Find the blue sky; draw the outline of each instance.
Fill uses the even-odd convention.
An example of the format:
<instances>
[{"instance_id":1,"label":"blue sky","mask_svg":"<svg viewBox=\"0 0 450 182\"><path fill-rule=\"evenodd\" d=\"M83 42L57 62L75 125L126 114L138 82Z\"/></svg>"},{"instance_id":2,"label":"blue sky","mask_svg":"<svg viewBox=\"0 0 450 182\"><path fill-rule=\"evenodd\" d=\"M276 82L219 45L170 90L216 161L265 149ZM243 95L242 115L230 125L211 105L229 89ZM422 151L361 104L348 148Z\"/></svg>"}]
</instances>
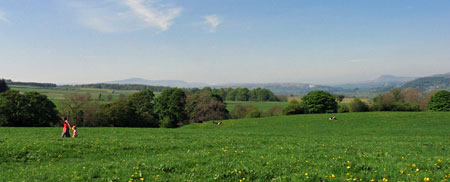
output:
<instances>
[{"instance_id":1,"label":"blue sky","mask_svg":"<svg viewBox=\"0 0 450 182\"><path fill-rule=\"evenodd\" d=\"M267 0L225 0L221 1L199 0L50 0L43 1L22 0L1 0L0 8L0 77L21 81L31 81L61 83L89 83L123 79L134 77L156 80L181 80L206 83L293 82L328 84L370 80L384 74L403 76L425 76L449 72L450 64L450 1L387 1L335 0L331 1Z\"/></svg>"}]
</instances>

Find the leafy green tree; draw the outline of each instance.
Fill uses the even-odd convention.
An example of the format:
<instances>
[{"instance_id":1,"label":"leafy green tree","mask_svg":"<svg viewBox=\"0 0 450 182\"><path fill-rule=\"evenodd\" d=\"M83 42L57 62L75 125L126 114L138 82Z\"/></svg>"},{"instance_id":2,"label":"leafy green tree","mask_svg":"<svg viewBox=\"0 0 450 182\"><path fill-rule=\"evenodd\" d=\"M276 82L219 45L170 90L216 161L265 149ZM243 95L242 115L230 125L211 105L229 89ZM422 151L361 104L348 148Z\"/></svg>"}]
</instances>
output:
<instances>
[{"instance_id":1,"label":"leafy green tree","mask_svg":"<svg viewBox=\"0 0 450 182\"><path fill-rule=\"evenodd\" d=\"M24 126L24 121L26 121L27 117L25 111L27 100L19 91L14 90L10 90L0 94L0 116L2 116L2 126Z\"/></svg>"},{"instance_id":2,"label":"leafy green tree","mask_svg":"<svg viewBox=\"0 0 450 182\"><path fill-rule=\"evenodd\" d=\"M427 106L428 108L429 109L433 111L450 111L450 92L445 90L441 90L436 93L431 97L429 102Z\"/></svg>"},{"instance_id":3,"label":"leafy green tree","mask_svg":"<svg viewBox=\"0 0 450 182\"><path fill-rule=\"evenodd\" d=\"M133 107L137 114L141 116L139 117L143 120L136 126L156 127L160 124L155 113L153 99L154 101L154 95L153 91L149 90L142 90L142 91L135 93L129 97L128 96L128 101L131 107Z\"/></svg>"},{"instance_id":4,"label":"leafy green tree","mask_svg":"<svg viewBox=\"0 0 450 182\"><path fill-rule=\"evenodd\" d=\"M304 114L305 112L305 108L303 104L295 100L292 100L289 104L289 105L284 108L282 112L284 116L285 115L289 115Z\"/></svg>"},{"instance_id":5,"label":"leafy green tree","mask_svg":"<svg viewBox=\"0 0 450 182\"><path fill-rule=\"evenodd\" d=\"M260 88L255 88L257 89L250 90L249 93L249 100L252 101L279 101L277 97L273 94L273 92L268 89Z\"/></svg>"},{"instance_id":6,"label":"leafy green tree","mask_svg":"<svg viewBox=\"0 0 450 182\"><path fill-rule=\"evenodd\" d=\"M306 108L308 114L309 113L332 113L337 112L337 102L335 101L335 97L331 94L325 91L319 90L314 91L310 92L302 98L302 100Z\"/></svg>"},{"instance_id":7,"label":"leafy green tree","mask_svg":"<svg viewBox=\"0 0 450 182\"><path fill-rule=\"evenodd\" d=\"M224 101L226 99L227 93L225 89L223 88L219 89L217 89L212 92L217 95L219 95Z\"/></svg>"},{"instance_id":8,"label":"leafy green tree","mask_svg":"<svg viewBox=\"0 0 450 182\"><path fill-rule=\"evenodd\" d=\"M235 98L236 101L248 101L249 97L249 89L247 88L240 88L236 89L236 91L237 92Z\"/></svg>"},{"instance_id":9,"label":"leafy green tree","mask_svg":"<svg viewBox=\"0 0 450 182\"><path fill-rule=\"evenodd\" d=\"M120 99L108 104L102 105L101 111L99 114L99 118L101 118L102 125L104 126L127 127L132 127L141 126L141 119L134 107L131 106L130 101L129 103L127 99Z\"/></svg>"},{"instance_id":10,"label":"leafy green tree","mask_svg":"<svg viewBox=\"0 0 450 182\"><path fill-rule=\"evenodd\" d=\"M258 99L257 93L256 89L253 89L249 91L249 99L247 100L252 101L257 101Z\"/></svg>"},{"instance_id":11,"label":"leafy green tree","mask_svg":"<svg viewBox=\"0 0 450 182\"><path fill-rule=\"evenodd\" d=\"M212 88L210 87L206 87L202 88L201 92L207 92L211 93L212 92Z\"/></svg>"},{"instance_id":12,"label":"leafy green tree","mask_svg":"<svg viewBox=\"0 0 450 182\"><path fill-rule=\"evenodd\" d=\"M237 89L233 89L231 90L227 93L226 100L231 101L236 101L236 96L238 92L237 93Z\"/></svg>"},{"instance_id":13,"label":"leafy green tree","mask_svg":"<svg viewBox=\"0 0 450 182\"><path fill-rule=\"evenodd\" d=\"M164 91L160 95L160 96L155 99L155 110L159 117L162 122L160 126L171 128L177 127L177 123L184 122L187 120L187 115L185 111L186 100L186 96L184 91L176 88L172 88Z\"/></svg>"},{"instance_id":14,"label":"leafy green tree","mask_svg":"<svg viewBox=\"0 0 450 182\"><path fill-rule=\"evenodd\" d=\"M403 101L403 95L401 94L401 90L396 88L397 89L393 89L391 92L393 96L395 102L398 102Z\"/></svg>"},{"instance_id":15,"label":"leafy green tree","mask_svg":"<svg viewBox=\"0 0 450 182\"><path fill-rule=\"evenodd\" d=\"M56 105L51 101L48 99L46 95L41 94L37 92L31 91L33 92L25 92L24 95L27 101L27 105L25 108L25 112L28 113L28 120L25 121L25 126L49 126L58 122L61 119L58 117L58 113L56 109Z\"/></svg>"},{"instance_id":16,"label":"leafy green tree","mask_svg":"<svg viewBox=\"0 0 450 182\"><path fill-rule=\"evenodd\" d=\"M367 104L363 102L358 98L355 98L350 104L350 112L365 112L369 111L369 108Z\"/></svg>"},{"instance_id":17,"label":"leafy green tree","mask_svg":"<svg viewBox=\"0 0 450 182\"><path fill-rule=\"evenodd\" d=\"M0 93L8 91L10 89L8 85L7 84L5 79L0 79Z\"/></svg>"},{"instance_id":18,"label":"leafy green tree","mask_svg":"<svg viewBox=\"0 0 450 182\"><path fill-rule=\"evenodd\" d=\"M46 95L39 94L38 92L27 92L21 95L18 91L12 90L0 93L0 124L3 126L51 126L59 121L58 113L54 104L48 99Z\"/></svg>"}]
</instances>

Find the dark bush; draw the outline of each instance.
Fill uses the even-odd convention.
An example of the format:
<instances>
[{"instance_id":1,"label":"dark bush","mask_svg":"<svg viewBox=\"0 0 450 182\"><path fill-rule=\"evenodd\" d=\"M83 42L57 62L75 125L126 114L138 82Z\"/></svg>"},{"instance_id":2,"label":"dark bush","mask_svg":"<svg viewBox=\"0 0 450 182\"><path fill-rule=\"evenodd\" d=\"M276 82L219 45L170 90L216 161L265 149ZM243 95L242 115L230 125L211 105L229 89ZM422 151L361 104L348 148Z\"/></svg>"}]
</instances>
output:
<instances>
[{"instance_id":1,"label":"dark bush","mask_svg":"<svg viewBox=\"0 0 450 182\"><path fill-rule=\"evenodd\" d=\"M22 94L15 90L10 90L0 94L0 126L30 126L34 127L41 126L51 126L60 121L56 107L54 103L49 100L46 95L39 94L38 92L26 92Z\"/></svg>"},{"instance_id":2,"label":"dark bush","mask_svg":"<svg viewBox=\"0 0 450 182\"><path fill-rule=\"evenodd\" d=\"M350 112L365 112L369 111L369 107L366 103L362 102L359 98L355 98L350 104Z\"/></svg>"},{"instance_id":3,"label":"dark bush","mask_svg":"<svg viewBox=\"0 0 450 182\"><path fill-rule=\"evenodd\" d=\"M450 92L445 90L443 90L436 93L431 97L429 102L427 106L428 108L429 109L433 111L450 111Z\"/></svg>"},{"instance_id":4,"label":"dark bush","mask_svg":"<svg viewBox=\"0 0 450 182\"><path fill-rule=\"evenodd\" d=\"M245 105L239 104L235 106L231 112L231 116L234 120L235 119L245 118L250 115L249 113L256 111L255 113L251 114L255 116L258 111L255 110L259 110L260 109L252 105Z\"/></svg>"},{"instance_id":5,"label":"dark bush","mask_svg":"<svg viewBox=\"0 0 450 182\"><path fill-rule=\"evenodd\" d=\"M294 100L290 102L288 106L285 107L282 111L283 115L290 115L301 114L305 114L305 110L306 110L305 106L301 103L295 100Z\"/></svg>"},{"instance_id":6,"label":"dark bush","mask_svg":"<svg viewBox=\"0 0 450 182\"><path fill-rule=\"evenodd\" d=\"M265 113L264 115L268 117L277 116L281 115L283 110L284 109L280 106L274 106L270 108L269 108Z\"/></svg>"}]
</instances>

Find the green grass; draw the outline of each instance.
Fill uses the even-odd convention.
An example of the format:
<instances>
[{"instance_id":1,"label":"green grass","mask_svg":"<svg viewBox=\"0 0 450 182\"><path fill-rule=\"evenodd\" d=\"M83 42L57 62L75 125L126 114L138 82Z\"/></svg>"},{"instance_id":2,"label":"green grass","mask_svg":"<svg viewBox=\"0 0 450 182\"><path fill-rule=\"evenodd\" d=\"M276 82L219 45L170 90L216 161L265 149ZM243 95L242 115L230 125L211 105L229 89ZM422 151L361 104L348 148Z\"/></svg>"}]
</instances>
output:
<instances>
[{"instance_id":1,"label":"green grass","mask_svg":"<svg viewBox=\"0 0 450 182\"><path fill-rule=\"evenodd\" d=\"M138 180L142 178L146 181L236 181L280 181L360 181L382 181L384 177L390 181L423 181L426 177L433 181L441 181L450 180L450 113L421 112L417 113L395 112L375 112L371 113L352 113L336 114L338 120L332 121L328 120L329 114L317 114L223 121L223 125L214 125L210 123L194 124L175 129L127 128L79 128L79 138L59 138L62 128L0 128L0 181L119 181Z\"/></svg>"},{"instance_id":2,"label":"green grass","mask_svg":"<svg viewBox=\"0 0 450 182\"><path fill-rule=\"evenodd\" d=\"M240 104L245 105L251 105L255 106L259 108L263 111L266 111L271 108L275 106L279 106L283 108L289 104L289 102L276 102L270 101L260 102L242 101L226 101L227 105L227 109L230 111L232 111L236 105Z\"/></svg>"}]
</instances>

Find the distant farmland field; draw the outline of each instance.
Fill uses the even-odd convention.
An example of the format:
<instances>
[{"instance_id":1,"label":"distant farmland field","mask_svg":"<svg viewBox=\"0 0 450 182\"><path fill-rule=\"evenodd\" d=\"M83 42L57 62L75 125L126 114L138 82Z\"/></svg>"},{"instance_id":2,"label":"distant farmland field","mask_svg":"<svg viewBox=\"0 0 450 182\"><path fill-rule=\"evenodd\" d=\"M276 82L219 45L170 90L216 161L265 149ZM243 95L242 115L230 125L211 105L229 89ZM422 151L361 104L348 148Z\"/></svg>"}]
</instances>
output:
<instances>
[{"instance_id":1,"label":"distant farmland field","mask_svg":"<svg viewBox=\"0 0 450 182\"><path fill-rule=\"evenodd\" d=\"M261 102L243 101L226 101L228 110L231 111L233 110L235 106L240 104L243 105L251 105L259 108L263 111L266 111L271 108L275 106L279 106L283 108L289 104L289 102L279 102L269 101Z\"/></svg>"},{"instance_id":2,"label":"distant farmland field","mask_svg":"<svg viewBox=\"0 0 450 182\"><path fill-rule=\"evenodd\" d=\"M71 94L88 94L92 96L90 98L98 100L100 95L102 102L109 102L106 97L110 94L112 94L112 101L119 99L121 95L126 97L139 91L135 90L117 90L107 89L85 88L67 88L63 87L49 88L36 87L32 86L10 85L11 89L17 90L21 92L32 91L36 91L43 94L47 95L50 100L54 102L58 107L62 101L63 101L66 95ZM159 94L159 92L155 92L155 96Z\"/></svg>"},{"instance_id":3,"label":"distant farmland field","mask_svg":"<svg viewBox=\"0 0 450 182\"><path fill-rule=\"evenodd\" d=\"M59 138L62 128L0 128L0 181L228 181L446 181L450 179L450 112L371 112L369 113L355 113L335 114L338 120L328 121L329 114L317 114L273 117L254 119L226 120L222 125L214 125L210 122L189 125L175 129L129 128L78 128L79 138Z\"/></svg>"}]
</instances>

